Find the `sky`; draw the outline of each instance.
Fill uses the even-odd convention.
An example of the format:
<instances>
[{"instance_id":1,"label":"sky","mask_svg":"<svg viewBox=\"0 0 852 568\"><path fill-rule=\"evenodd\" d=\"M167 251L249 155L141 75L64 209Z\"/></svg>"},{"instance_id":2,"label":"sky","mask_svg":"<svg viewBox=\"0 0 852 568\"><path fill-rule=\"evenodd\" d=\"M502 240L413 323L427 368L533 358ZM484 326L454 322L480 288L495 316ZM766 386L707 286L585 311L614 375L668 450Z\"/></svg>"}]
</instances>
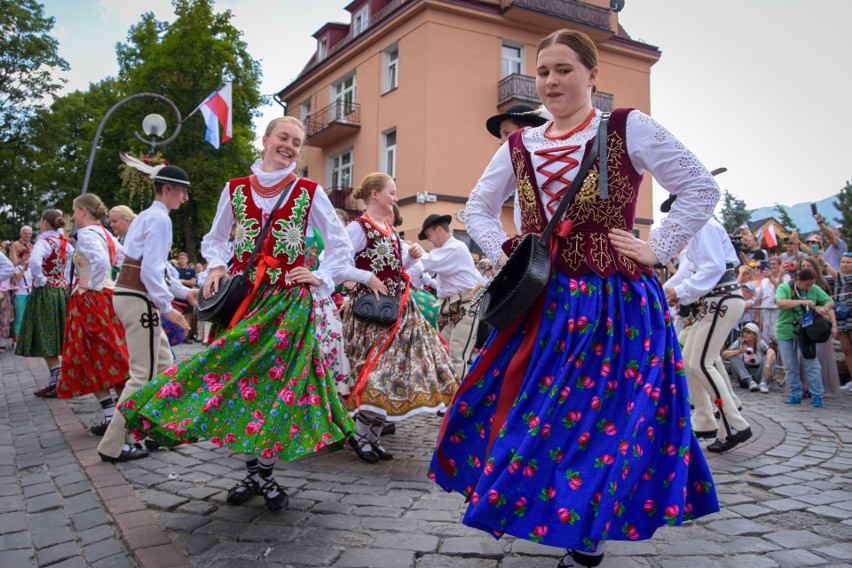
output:
<instances>
[{"instance_id":1,"label":"sky","mask_svg":"<svg viewBox=\"0 0 852 568\"><path fill-rule=\"evenodd\" d=\"M852 2L841 0L627 0L619 22L633 38L658 47L663 55L651 70L651 115L678 137L710 169L725 167L729 170L717 178L721 187L746 202L748 208L815 201L836 194L852 176L851 152L852 114L844 111L852 94L852 75L849 71L848 25L852 20ZM262 64L262 94L272 95L293 81L315 50L316 41L310 36L328 21L349 22L350 15L343 8L350 0L215 0L216 11L232 10L234 26L243 31L249 53ZM59 41L59 52L71 65L64 92L87 89L89 84L118 73L114 45L126 41L127 32L144 11L152 11L159 20L172 21L174 17L170 0L42 0L47 15L56 17L54 32ZM283 112L274 101L255 122L258 140L266 123ZM656 206L666 198L665 190L655 186L654 199Z\"/></svg>"}]
</instances>

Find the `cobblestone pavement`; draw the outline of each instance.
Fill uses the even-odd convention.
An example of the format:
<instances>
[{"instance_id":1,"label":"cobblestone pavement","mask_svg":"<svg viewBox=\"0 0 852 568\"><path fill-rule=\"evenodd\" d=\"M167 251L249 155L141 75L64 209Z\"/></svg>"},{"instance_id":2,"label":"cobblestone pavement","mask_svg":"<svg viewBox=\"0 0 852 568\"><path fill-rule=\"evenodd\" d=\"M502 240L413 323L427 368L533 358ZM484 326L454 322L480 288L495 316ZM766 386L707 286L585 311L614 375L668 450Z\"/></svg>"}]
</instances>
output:
<instances>
[{"instance_id":1,"label":"cobblestone pavement","mask_svg":"<svg viewBox=\"0 0 852 568\"><path fill-rule=\"evenodd\" d=\"M319 454L276 468L276 478L290 493L290 507L275 514L267 511L260 496L240 508L224 504L226 490L244 476L243 462L207 442L154 453L146 459L115 466L190 565L202 568L255 566L365 568L399 567L440 568L554 568L563 551L507 537L499 541L459 523L464 507L462 497L444 493L425 478L440 419L423 415L401 423L385 443L396 459L375 465L363 463L349 450ZM717 484L723 511L679 528L661 528L653 540L634 543L609 542L604 567L741 567L852 566L852 393L825 397L825 409L783 405L783 393L778 389L766 395L739 391L755 436L728 455L707 455ZM34 526L31 496L24 496L29 478L19 486L6 445L2 454L3 487L17 492L1 501L19 506L15 518L0 512L0 550L24 550L19 558L29 559L35 546L25 528ZM52 429L42 401L29 398L29 384L12 398L7 382L5 414L0 429L4 441L25 428L8 423L27 408L41 432ZM79 430L98 420L98 406L91 396L62 404L73 409ZM31 454L32 438L24 437L15 467L29 464L19 456ZM48 461L70 453L55 436ZM79 550L85 550L74 524L65 523ZM52 514L76 519L77 513L56 507ZM19 382L31 381L15 357ZM178 355L184 358L199 346L179 346ZM65 484L53 477L61 501ZM53 465L41 466L47 479ZM158 564L142 557L141 566Z\"/></svg>"}]
</instances>

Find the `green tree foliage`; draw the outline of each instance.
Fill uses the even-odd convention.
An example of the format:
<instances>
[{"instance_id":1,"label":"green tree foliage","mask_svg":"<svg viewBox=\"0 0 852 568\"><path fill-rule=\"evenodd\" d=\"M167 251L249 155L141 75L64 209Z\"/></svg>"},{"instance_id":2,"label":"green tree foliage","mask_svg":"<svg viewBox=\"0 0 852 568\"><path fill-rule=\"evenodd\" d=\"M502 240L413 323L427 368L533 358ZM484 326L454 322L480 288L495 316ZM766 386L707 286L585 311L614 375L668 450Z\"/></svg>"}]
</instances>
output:
<instances>
[{"instance_id":1,"label":"green tree foliage","mask_svg":"<svg viewBox=\"0 0 852 568\"><path fill-rule=\"evenodd\" d=\"M748 222L750 218L750 214L744 201L735 197L728 191L724 189L723 204L720 214L721 221L726 230L729 234L733 234L741 225Z\"/></svg>"},{"instance_id":2,"label":"green tree foliage","mask_svg":"<svg viewBox=\"0 0 852 568\"><path fill-rule=\"evenodd\" d=\"M157 21L151 13L143 15L142 20L130 29L127 43L118 45L119 79L128 93L148 91L164 95L173 101L184 114L191 112L211 93L230 81L233 85L233 140L223 144L218 150L203 140L205 127L200 111L186 121L178 138L169 145L160 149L167 161L186 169L195 188L190 193L191 199L174 214L175 246L190 251L196 251L201 237L209 230L222 187L229 178L245 175L257 153L252 144L254 136L252 122L256 108L265 102L259 91L261 72L259 63L250 56L240 31L231 24L232 12L213 13L213 0L173 0L176 18L172 24ZM168 111L159 110L163 115L169 120ZM154 101L151 106L164 106Z\"/></svg>"},{"instance_id":3,"label":"green tree foliage","mask_svg":"<svg viewBox=\"0 0 852 568\"><path fill-rule=\"evenodd\" d=\"M840 191L834 204L840 214L838 221L838 227L844 240L848 243L852 238L852 181L847 181L845 185Z\"/></svg>"},{"instance_id":4,"label":"green tree foliage","mask_svg":"<svg viewBox=\"0 0 852 568\"><path fill-rule=\"evenodd\" d=\"M781 205L776 203L775 209L778 214L778 220L781 224L783 226L790 231L794 229L798 229L798 227L791 217L789 215L786 209Z\"/></svg>"},{"instance_id":5,"label":"green tree foliage","mask_svg":"<svg viewBox=\"0 0 852 568\"><path fill-rule=\"evenodd\" d=\"M27 127L31 119L63 84L63 80L57 76L59 72L68 69L68 63L58 55L58 41L50 35L55 20L45 16L43 6L35 0L0 0L0 173L0 236L17 236L20 225L33 222L40 204L37 191L29 177L31 169Z\"/></svg>"},{"instance_id":6,"label":"green tree foliage","mask_svg":"<svg viewBox=\"0 0 852 568\"><path fill-rule=\"evenodd\" d=\"M249 55L241 32L231 24L232 12L214 13L212 0L173 0L175 19L170 23L158 21L148 12L129 30L126 43L116 45L119 75L90 85L87 91L78 91L57 99L51 107L38 113L32 122L33 186L52 205L70 211L70 202L80 193L93 138L99 123L111 107L132 94L147 92L164 95L181 111L184 121L178 137L168 145L156 148L165 160L186 170L193 184L189 201L172 215L175 232L173 239L175 250L186 250L195 258L202 237L210 228L222 187L228 179L246 174L257 153L253 145L254 133L252 122L256 108L265 102L259 91L261 74L259 64ZM141 133L141 119L151 112L163 115L168 124L167 136L174 132L176 118L170 106L153 98L140 98L122 105L109 118L98 144L88 190L100 196L108 207L125 203L137 212L148 205L153 197L152 187L146 194L138 191L138 184L122 184L123 165L118 155L121 150L137 157L151 150L133 136L135 131ZM233 82L233 139L216 149L204 140L205 126L200 112L186 118L211 93L229 81Z\"/></svg>"}]
</instances>

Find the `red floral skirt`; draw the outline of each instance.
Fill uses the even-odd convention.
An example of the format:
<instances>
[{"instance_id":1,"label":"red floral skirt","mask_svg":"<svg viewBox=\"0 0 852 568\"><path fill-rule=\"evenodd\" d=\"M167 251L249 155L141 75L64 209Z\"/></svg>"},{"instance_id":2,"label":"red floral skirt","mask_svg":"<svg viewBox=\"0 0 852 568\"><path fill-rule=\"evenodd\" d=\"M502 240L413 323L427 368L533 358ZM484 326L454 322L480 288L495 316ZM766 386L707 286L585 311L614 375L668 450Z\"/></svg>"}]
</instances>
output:
<instances>
[{"instance_id":1,"label":"red floral skirt","mask_svg":"<svg viewBox=\"0 0 852 568\"><path fill-rule=\"evenodd\" d=\"M111 291L98 292L89 290L84 293L75 292L70 296L64 335L61 376L57 386L58 398L70 398L88 394L115 386L121 386L129 377L128 351L125 339L125 331L114 313Z\"/></svg>"}]
</instances>

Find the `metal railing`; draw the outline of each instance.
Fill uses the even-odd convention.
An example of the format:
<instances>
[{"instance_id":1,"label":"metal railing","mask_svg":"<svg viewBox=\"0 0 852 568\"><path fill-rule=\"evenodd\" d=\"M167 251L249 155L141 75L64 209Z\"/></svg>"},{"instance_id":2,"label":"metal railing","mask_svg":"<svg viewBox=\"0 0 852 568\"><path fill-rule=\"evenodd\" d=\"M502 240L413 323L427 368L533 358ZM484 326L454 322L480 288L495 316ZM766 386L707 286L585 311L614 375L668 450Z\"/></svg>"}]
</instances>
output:
<instances>
[{"instance_id":1,"label":"metal railing","mask_svg":"<svg viewBox=\"0 0 852 568\"><path fill-rule=\"evenodd\" d=\"M332 187L326 190L333 207L348 210L346 211L360 210L361 208L358 203L358 200L352 197L352 187L346 187L338 186L336 187Z\"/></svg>"},{"instance_id":2,"label":"metal railing","mask_svg":"<svg viewBox=\"0 0 852 568\"><path fill-rule=\"evenodd\" d=\"M511 7L520 8L584 25L610 31L610 13L608 9L592 5L585 2L570 0L512 0Z\"/></svg>"},{"instance_id":3,"label":"metal railing","mask_svg":"<svg viewBox=\"0 0 852 568\"><path fill-rule=\"evenodd\" d=\"M613 106L613 100L614 98L612 94L600 92L597 92L592 95L592 106L604 112L612 112Z\"/></svg>"},{"instance_id":4,"label":"metal railing","mask_svg":"<svg viewBox=\"0 0 852 568\"><path fill-rule=\"evenodd\" d=\"M535 86L535 78L521 74L515 73L503 78L498 84L498 106L502 105L511 100L516 99L538 104L539 101Z\"/></svg>"},{"instance_id":5,"label":"metal railing","mask_svg":"<svg viewBox=\"0 0 852 568\"><path fill-rule=\"evenodd\" d=\"M308 120L306 125L307 131L307 137L310 138L326 128L335 124L343 124L353 126L360 126L360 104L344 100L338 100L312 114Z\"/></svg>"}]
</instances>

